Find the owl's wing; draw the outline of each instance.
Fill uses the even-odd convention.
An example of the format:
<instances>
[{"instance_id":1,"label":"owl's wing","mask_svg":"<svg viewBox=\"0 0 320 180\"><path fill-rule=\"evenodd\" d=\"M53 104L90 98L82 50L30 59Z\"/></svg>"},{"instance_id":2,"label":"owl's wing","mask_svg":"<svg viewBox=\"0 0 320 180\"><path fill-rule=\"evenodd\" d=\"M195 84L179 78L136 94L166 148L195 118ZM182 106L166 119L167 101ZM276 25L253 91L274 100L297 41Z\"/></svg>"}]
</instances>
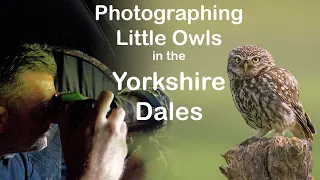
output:
<instances>
[{"instance_id":1,"label":"owl's wing","mask_svg":"<svg viewBox=\"0 0 320 180\"><path fill-rule=\"evenodd\" d=\"M299 121L303 127L307 132L311 134L315 134L315 129L311 122L310 118L304 110L302 104L300 103L299 96L298 83L297 81L291 73L287 70L279 67L276 67L265 73L268 75L273 79L274 83L272 87L274 92L276 92L283 100L286 104L287 105L293 109L296 116Z\"/></svg>"}]
</instances>

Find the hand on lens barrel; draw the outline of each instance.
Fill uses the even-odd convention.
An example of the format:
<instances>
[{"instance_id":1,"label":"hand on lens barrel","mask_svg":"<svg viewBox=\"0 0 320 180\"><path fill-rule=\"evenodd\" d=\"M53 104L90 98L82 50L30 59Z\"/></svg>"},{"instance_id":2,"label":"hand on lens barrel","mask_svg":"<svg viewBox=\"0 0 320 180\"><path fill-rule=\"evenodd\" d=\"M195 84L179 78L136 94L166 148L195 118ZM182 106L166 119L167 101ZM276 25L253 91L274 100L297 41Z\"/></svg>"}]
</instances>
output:
<instances>
[{"instance_id":1,"label":"hand on lens barrel","mask_svg":"<svg viewBox=\"0 0 320 180\"><path fill-rule=\"evenodd\" d=\"M118 180L121 176L124 167L124 161L127 154L126 136L127 132L127 127L124 121L125 113L123 109L119 108L113 109L109 117L107 117L108 111L114 96L110 91L103 91L99 96L96 109L90 110L85 118L78 120L82 122L77 127L72 129L68 128L68 122L70 115L68 109L68 105L59 116L59 124L62 147L67 169L67 180L79 179L84 180L90 179L101 180L99 179Z\"/></svg>"}]
</instances>

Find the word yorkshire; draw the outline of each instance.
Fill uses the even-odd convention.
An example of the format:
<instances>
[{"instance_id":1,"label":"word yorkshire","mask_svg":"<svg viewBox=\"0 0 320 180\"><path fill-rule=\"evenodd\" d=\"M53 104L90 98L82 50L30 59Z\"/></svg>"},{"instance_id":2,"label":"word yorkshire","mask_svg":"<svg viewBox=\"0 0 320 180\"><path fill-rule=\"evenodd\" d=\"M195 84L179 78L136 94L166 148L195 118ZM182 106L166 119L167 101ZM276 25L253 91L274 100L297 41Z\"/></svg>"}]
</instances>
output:
<instances>
[{"instance_id":1,"label":"word yorkshire","mask_svg":"<svg viewBox=\"0 0 320 180\"><path fill-rule=\"evenodd\" d=\"M148 82L152 82L154 90L155 89L168 90L172 91L180 89L181 90L185 90L185 84L187 83L188 85L187 90L206 90L209 82L209 83L214 90L220 91L224 89L225 80L221 77L204 77L200 78L198 72L195 73L195 77L194 78L187 76L184 75L184 72L180 72L180 76L179 78L173 77L167 77L166 79L163 77L158 77L158 76L157 72L154 72L152 77L148 76L149 77L144 77L143 76L142 81L137 77L132 76L127 79L127 84L126 82L127 87L131 90L136 90L140 89L147 90L148 85ZM113 76L114 76L118 84L118 90L119 90L123 89L122 85L124 80L126 79L127 73L128 72L125 72L119 77L117 73L113 71Z\"/></svg>"}]
</instances>

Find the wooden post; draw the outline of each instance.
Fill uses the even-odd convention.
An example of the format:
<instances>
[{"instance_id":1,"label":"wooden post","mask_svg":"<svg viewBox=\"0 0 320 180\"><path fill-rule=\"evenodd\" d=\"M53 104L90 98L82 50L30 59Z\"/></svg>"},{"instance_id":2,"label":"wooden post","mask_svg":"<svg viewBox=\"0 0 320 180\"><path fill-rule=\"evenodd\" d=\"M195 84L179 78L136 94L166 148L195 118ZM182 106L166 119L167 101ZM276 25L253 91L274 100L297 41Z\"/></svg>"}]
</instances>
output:
<instances>
[{"instance_id":1,"label":"wooden post","mask_svg":"<svg viewBox=\"0 0 320 180\"><path fill-rule=\"evenodd\" d=\"M220 171L230 180L312 180L312 142L306 140L302 140L294 137L293 138L281 137L276 137L271 139L263 138L250 144L242 146L236 146L221 155L225 158L228 165L220 167Z\"/></svg>"}]
</instances>

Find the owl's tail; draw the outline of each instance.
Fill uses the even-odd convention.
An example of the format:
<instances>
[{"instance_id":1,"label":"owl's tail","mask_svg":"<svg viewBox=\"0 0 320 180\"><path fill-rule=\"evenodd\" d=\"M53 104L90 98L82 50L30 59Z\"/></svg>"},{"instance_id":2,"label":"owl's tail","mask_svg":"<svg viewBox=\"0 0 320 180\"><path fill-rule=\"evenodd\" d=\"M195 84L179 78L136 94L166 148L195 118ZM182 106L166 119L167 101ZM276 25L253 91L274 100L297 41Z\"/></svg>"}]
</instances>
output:
<instances>
[{"instance_id":1,"label":"owl's tail","mask_svg":"<svg viewBox=\"0 0 320 180\"><path fill-rule=\"evenodd\" d=\"M314 126L312 125L310 117L305 112L305 118L307 123L303 123L300 121L297 122L291 129L292 134L296 137L300 138L301 139L309 139L313 140L313 135L317 133L316 132Z\"/></svg>"}]
</instances>

